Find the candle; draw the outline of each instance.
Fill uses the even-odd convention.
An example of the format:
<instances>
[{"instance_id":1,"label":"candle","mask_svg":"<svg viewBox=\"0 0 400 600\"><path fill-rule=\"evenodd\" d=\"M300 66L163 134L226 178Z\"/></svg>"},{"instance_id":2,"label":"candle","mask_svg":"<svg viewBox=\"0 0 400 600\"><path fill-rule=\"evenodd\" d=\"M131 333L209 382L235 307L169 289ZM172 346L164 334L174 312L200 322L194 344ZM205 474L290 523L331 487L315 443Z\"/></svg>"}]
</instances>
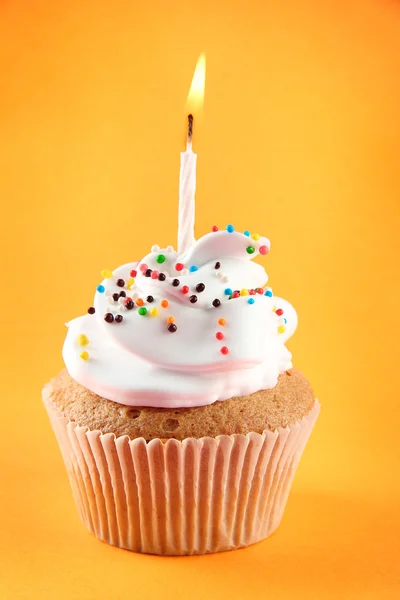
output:
<instances>
[{"instance_id":1,"label":"candle","mask_svg":"<svg viewBox=\"0 0 400 600\"><path fill-rule=\"evenodd\" d=\"M195 241L194 232L195 204L196 176L196 170L197 156L192 149L192 141L194 121L194 114L198 115L202 107L204 96L205 74L205 56L203 53L198 59L188 97L187 136L187 140L186 151L181 153L180 172L179 199L178 240L178 252L182 253L193 245Z\"/></svg>"}]
</instances>

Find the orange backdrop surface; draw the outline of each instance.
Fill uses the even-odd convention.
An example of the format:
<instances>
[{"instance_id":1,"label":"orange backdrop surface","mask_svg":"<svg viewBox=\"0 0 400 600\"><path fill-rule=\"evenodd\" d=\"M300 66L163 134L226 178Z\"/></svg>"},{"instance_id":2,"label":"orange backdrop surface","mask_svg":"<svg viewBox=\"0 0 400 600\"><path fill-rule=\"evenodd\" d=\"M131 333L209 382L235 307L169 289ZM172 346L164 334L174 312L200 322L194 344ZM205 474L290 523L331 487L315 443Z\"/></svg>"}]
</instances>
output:
<instances>
[{"instance_id":1,"label":"orange backdrop surface","mask_svg":"<svg viewBox=\"0 0 400 600\"><path fill-rule=\"evenodd\" d=\"M400 4L394 0L136 1L0 1L0 105L1 291L0 508L0 599L198 599L202 598L393 599L400 596L399 551L399 397L398 393L400 125ZM78 520L59 451L39 397L42 385L62 368L61 348L65 334L64 322L86 312L102 269L140 258L152 244L176 243L179 153L184 147L184 106L195 63L201 50L208 54L204 120L195 133L198 168L196 235L202 235L214 224L258 231L272 239L272 252L263 260L275 291L292 302L299 312L299 328L289 345L296 365L310 378L323 410L301 464L281 527L265 542L242 551L195 558L164 558L136 555L99 543Z\"/></svg>"}]
</instances>

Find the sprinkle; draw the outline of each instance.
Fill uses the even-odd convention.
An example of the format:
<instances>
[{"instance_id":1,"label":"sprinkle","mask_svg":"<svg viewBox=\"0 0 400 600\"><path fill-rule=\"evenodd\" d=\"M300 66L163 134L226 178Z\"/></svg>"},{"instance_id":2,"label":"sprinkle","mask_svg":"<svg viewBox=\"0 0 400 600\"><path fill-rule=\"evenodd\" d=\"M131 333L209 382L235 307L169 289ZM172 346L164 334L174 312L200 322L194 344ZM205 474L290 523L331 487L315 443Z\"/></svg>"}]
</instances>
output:
<instances>
[{"instance_id":1,"label":"sprinkle","mask_svg":"<svg viewBox=\"0 0 400 600\"><path fill-rule=\"evenodd\" d=\"M125 281L121 278L116 281L116 285L119 287L124 287L125 283Z\"/></svg>"},{"instance_id":2,"label":"sprinkle","mask_svg":"<svg viewBox=\"0 0 400 600\"><path fill-rule=\"evenodd\" d=\"M151 278L155 280L156 279L158 279L158 272L159 271L156 270L152 271Z\"/></svg>"},{"instance_id":3,"label":"sprinkle","mask_svg":"<svg viewBox=\"0 0 400 600\"><path fill-rule=\"evenodd\" d=\"M137 298L139 298L139 294L136 292L135 292L130 296L132 296L132 300L136 301Z\"/></svg>"},{"instance_id":4,"label":"sprinkle","mask_svg":"<svg viewBox=\"0 0 400 600\"><path fill-rule=\"evenodd\" d=\"M220 351L223 355L227 355L229 352L229 350L227 346L222 346L220 350Z\"/></svg>"},{"instance_id":5,"label":"sprinkle","mask_svg":"<svg viewBox=\"0 0 400 600\"><path fill-rule=\"evenodd\" d=\"M224 290L224 294L229 296L232 295L233 292L231 288L227 288Z\"/></svg>"},{"instance_id":6,"label":"sprinkle","mask_svg":"<svg viewBox=\"0 0 400 600\"><path fill-rule=\"evenodd\" d=\"M119 293L114 293L112 296L113 300L116 302L118 301L120 296L119 297Z\"/></svg>"},{"instance_id":7,"label":"sprinkle","mask_svg":"<svg viewBox=\"0 0 400 600\"><path fill-rule=\"evenodd\" d=\"M156 307L152 307L149 312L150 316L157 316L159 313L158 309Z\"/></svg>"},{"instance_id":8,"label":"sprinkle","mask_svg":"<svg viewBox=\"0 0 400 600\"><path fill-rule=\"evenodd\" d=\"M287 324L287 320L288 319L284 318L284 324Z\"/></svg>"},{"instance_id":9,"label":"sprinkle","mask_svg":"<svg viewBox=\"0 0 400 600\"><path fill-rule=\"evenodd\" d=\"M228 282L229 279L227 275L224 275L221 279L221 281L225 283Z\"/></svg>"},{"instance_id":10,"label":"sprinkle","mask_svg":"<svg viewBox=\"0 0 400 600\"><path fill-rule=\"evenodd\" d=\"M165 281L166 279L166 275L163 273L159 273L158 276L158 280L161 281Z\"/></svg>"},{"instance_id":11,"label":"sprinkle","mask_svg":"<svg viewBox=\"0 0 400 600\"><path fill-rule=\"evenodd\" d=\"M284 333L286 329L284 325L282 325L278 327L278 333L280 334Z\"/></svg>"},{"instance_id":12,"label":"sprinkle","mask_svg":"<svg viewBox=\"0 0 400 600\"><path fill-rule=\"evenodd\" d=\"M125 304L121 304L119 307L119 311L123 311L123 312L127 310Z\"/></svg>"},{"instance_id":13,"label":"sprinkle","mask_svg":"<svg viewBox=\"0 0 400 600\"><path fill-rule=\"evenodd\" d=\"M259 247L259 253L262 255L266 255L268 253L269 249L266 245L263 245Z\"/></svg>"},{"instance_id":14,"label":"sprinkle","mask_svg":"<svg viewBox=\"0 0 400 600\"><path fill-rule=\"evenodd\" d=\"M219 307L221 303L219 299L214 299L212 303L213 306L215 307Z\"/></svg>"},{"instance_id":15,"label":"sprinkle","mask_svg":"<svg viewBox=\"0 0 400 600\"><path fill-rule=\"evenodd\" d=\"M238 298L240 296L240 292L236 291L234 291L232 295L232 298Z\"/></svg>"},{"instance_id":16,"label":"sprinkle","mask_svg":"<svg viewBox=\"0 0 400 600\"><path fill-rule=\"evenodd\" d=\"M164 263L166 259L165 255L161 254L160 254L156 257L156 261L159 265L160 264Z\"/></svg>"},{"instance_id":17,"label":"sprinkle","mask_svg":"<svg viewBox=\"0 0 400 600\"><path fill-rule=\"evenodd\" d=\"M169 316L166 320L167 323L170 324L175 322L175 317L171 316Z\"/></svg>"},{"instance_id":18,"label":"sprinkle","mask_svg":"<svg viewBox=\"0 0 400 600\"><path fill-rule=\"evenodd\" d=\"M217 261L215 264L214 268L217 269L219 269L221 267L221 263Z\"/></svg>"},{"instance_id":19,"label":"sprinkle","mask_svg":"<svg viewBox=\"0 0 400 600\"><path fill-rule=\"evenodd\" d=\"M194 304L195 303L196 303L198 299L196 295L192 295L189 297L189 301Z\"/></svg>"},{"instance_id":20,"label":"sprinkle","mask_svg":"<svg viewBox=\"0 0 400 600\"><path fill-rule=\"evenodd\" d=\"M240 296L245 296L249 295L249 291L247 289L243 288L240 292Z\"/></svg>"},{"instance_id":21,"label":"sprinkle","mask_svg":"<svg viewBox=\"0 0 400 600\"><path fill-rule=\"evenodd\" d=\"M212 228L212 232L217 232L218 231L218 227L214 225Z\"/></svg>"},{"instance_id":22,"label":"sprinkle","mask_svg":"<svg viewBox=\"0 0 400 600\"><path fill-rule=\"evenodd\" d=\"M255 288L255 290L257 293L262 295L263 293L263 288L257 287L259 288Z\"/></svg>"},{"instance_id":23,"label":"sprinkle","mask_svg":"<svg viewBox=\"0 0 400 600\"><path fill-rule=\"evenodd\" d=\"M158 245L154 245L151 247L151 251L154 252L159 252L160 248L160 246Z\"/></svg>"},{"instance_id":24,"label":"sprinkle","mask_svg":"<svg viewBox=\"0 0 400 600\"><path fill-rule=\"evenodd\" d=\"M216 339L218 340L222 340L224 338L224 334L221 332L217 332L216 335Z\"/></svg>"},{"instance_id":25,"label":"sprinkle","mask_svg":"<svg viewBox=\"0 0 400 600\"><path fill-rule=\"evenodd\" d=\"M217 272L216 274L219 279L222 279L223 277L223 273L221 271L217 271Z\"/></svg>"},{"instance_id":26,"label":"sprinkle","mask_svg":"<svg viewBox=\"0 0 400 600\"><path fill-rule=\"evenodd\" d=\"M112 271L107 269L103 269L101 272L102 277L105 278L111 278L113 275Z\"/></svg>"},{"instance_id":27,"label":"sprinkle","mask_svg":"<svg viewBox=\"0 0 400 600\"><path fill-rule=\"evenodd\" d=\"M123 320L123 316L119 314L117 316L116 314L115 321L117 323L121 323Z\"/></svg>"},{"instance_id":28,"label":"sprinkle","mask_svg":"<svg viewBox=\"0 0 400 600\"><path fill-rule=\"evenodd\" d=\"M84 334L80 334L77 339L78 344L81 346L85 346L89 344L89 341L88 337Z\"/></svg>"},{"instance_id":29,"label":"sprinkle","mask_svg":"<svg viewBox=\"0 0 400 600\"><path fill-rule=\"evenodd\" d=\"M256 241L258 241L260 239L260 235L257 233L253 233L251 236L252 239Z\"/></svg>"},{"instance_id":30,"label":"sprinkle","mask_svg":"<svg viewBox=\"0 0 400 600\"><path fill-rule=\"evenodd\" d=\"M144 303L143 299L142 298L138 298L136 301L137 306L142 307Z\"/></svg>"},{"instance_id":31,"label":"sprinkle","mask_svg":"<svg viewBox=\"0 0 400 600\"><path fill-rule=\"evenodd\" d=\"M167 328L169 332L175 332L177 331L177 327L174 323L170 323Z\"/></svg>"},{"instance_id":32,"label":"sprinkle","mask_svg":"<svg viewBox=\"0 0 400 600\"><path fill-rule=\"evenodd\" d=\"M265 292L265 296L272 297L273 295L272 289L268 287Z\"/></svg>"},{"instance_id":33,"label":"sprinkle","mask_svg":"<svg viewBox=\"0 0 400 600\"><path fill-rule=\"evenodd\" d=\"M112 313L106 313L104 317L104 320L108 323L112 323L114 320L114 315L113 317Z\"/></svg>"},{"instance_id":34,"label":"sprinkle","mask_svg":"<svg viewBox=\"0 0 400 600\"><path fill-rule=\"evenodd\" d=\"M186 294L189 292L189 287L185 285L183 287L182 285L181 292L181 293Z\"/></svg>"},{"instance_id":35,"label":"sprinkle","mask_svg":"<svg viewBox=\"0 0 400 600\"><path fill-rule=\"evenodd\" d=\"M182 275L184 276L188 275L189 272L188 269L184 268L181 272Z\"/></svg>"},{"instance_id":36,"label":"sprinkle","mask_svg":"<svg viewBox=\"0 0 400 600\"><path fill-rule=\"evenodd\" d=\"M255 303L255 302L254 298L249 298L247 302L251 305Z\"/></svg>"},{"instance_id":37,"label":"sprinkle","mask_svg":"<svg viewBox=\"0 0 400 600\"><path fill-rule=\"evenodd\" d=\"M87 311L90 314L94 314L95 312L95 308L93 307L89 307Z\"/></svg>"},{"instance_id":38,"label":"sprinkle","mask_svg":"<svg viewBox=\"0 0 400 600\"><path fill-rule=\"evenodd\" d=\"M144 273L145 276L147 277L151 277L152 271L152 269L148 268Z\"/></svg>"},{"instance_id":39,"label":"sprinkle","mask_svg":"<svg viewBox=\"0 0 400 600\"><path fill-rule=\"evenodd\" d=\"M180 283L179 279L176 279L176 278L172 281L172 285L175 287L177 287L181 284Z\"/></svg>"},{"instance_id":40,"label":"sprinkle","mask_svg":"<svg viewBox=\"0 0 400 600\"><path fill-rule=\"evenodd\" d=\"M169 304L167 300L166 301L165 299L161 301L161 307L166 308L167 308Z\"/></svg>"},{"instance_id":41,"label":"sprinkle","mask_svg":"<svg viewBox=\"0 0 400 600\"><path fill-rule=\"evenodd\" d=\"M182 271L182 270L184 267L185 266L181 263L176 263L175 268L178 271Z\"/></svg>"},{"instance_id":42,"label":"sprinkle","mask_svg":"<svg viewBox=\"0 0 400 600\"><path fill-rule=\"evenodd\" d=\"M276 306L274 306L272 310L272 312L275 312L276 310Z\"/></svg>"},{"instance_id":43,"label":"sprinkle","mask_svg":"<svg viewBox=\"0 0 400 600\"><path fill-rule=\"evenodd\" d=\"M80 358L85 361L88 360L89 356L88 352L86 351L82 351L80 354Z\"/></svg>"},{"instance_id":44,"label":"sprinkle","mask_svg":"<svg viewBox=\"0 0 400 600\"><path fill-rule=\"evenodd\" d=\"M256 293L257 292L253 289L250 289L249 291L249 295L255 295Z\"/></svg>"},{"instance_id":45,"label":"sprinkle","mask_svg":"<svg viewBox=\"0 0 400 600\"><path fill-rule=\"evenodd\" d=\"M255 248L252 246L248 246L246 249L247 253L249 254L253 254L255 252Z\"/></svg>"},{"instance_id":46,"label":"sprinkle","mask_svg":"<svg viewBox=\"0 0 400 600\"><path fill-rule=\"evenodd\" d=\"M143 306L139 308L138 313L139 315L144 316L147 314L147 309Z\"/></svg>"},{"instance_id":47,"label":"sprinkle","mask_svg":"<svg viewBox=\"0 0 400 600\"><path fill-rule=\"evenodd\" d=\"M168 247L167 245L166 251L168 252L172 252L174 250L173 246L169 245Z\"/></svg>"},{"instance_id":48,"label":"sprinkle","mask_svg":"<svg viewBox=\"0 0 400 600\"><path fill-rule=\"evenodd\" d=\"M204 291L205 289L205 285L204 283L200 283L196 285L196 291L200 293Z\"/></svg>"},{"instance_id":49,"label":"sprinkle","mask_svg":"<svg viewBox=\"0 0 400 600\"><path fill-rule=\"evenodd\" d=\"M134 278L130 278L127 282L127 286L129 289L135 284L135 280Z\"/></svg>"},{"instance_id":50,"label":"sprinkle","mask_svg":"<svg viewBox=\"0 0 400 600\"><path fill-rule=\"evenodd\" d=\"M134 303L131 298L130 300L129 297L125 303L125 307L129 310L133 309L134 305Z\"/></svg>"},{"instance_id":51,"label":"sprinkle","mask_svg":"<svg viewBox=\"0 0 400 600\"><path fill-rule=\"evenodd\" d=\"M189 271L192 272L196 272L198 269L198 267L194 265L192 265L191 267L190 265Z\"/></svg>"},{"instance_id":52,"label":"sprinkle","mask_svg":"<svg viewBox=\"0 0 400 600\"><path fill-rule=\"evenodd\" d=\"M140 270L144 273L148 268L148 265L144 263L143 262L140 266Z\"/></svg>"},{"instance_id":53,"label":"sprinkle","mask_svg":"<svg viewBox=\"0 0 400 600\"><path fill-rule=\"evenodd\" d=\"M130 276L133 278L135 278L137 275L137 271L135 270L131 270L130 272Z\"/></svg>"},{"instance_id":54,"label":"sprinkle","mask_svg":"<svg viewBox=\"0 0 400 600\"><path fill-rule=\"evenodd\" d=\"M218 321L218 324L221 326L225 326L226 324L226 320L224 318L220 318Z\"/></svg>"},{"instance_id":55,"label":"sprinkle","mask_svg":"<svg viewBox=\"0 0 400 600\"><path fill-rule=\"evenodd\" d=\"M226 231L230 233L234 232L234 228L233 225L230 224L226 226Z\"/></svg>"},{"instance_id":56,"label":"sprinkle","mask_svg":"<svg viewBox=\"0 0 400 600\"><path fill-rule=\"evenodd\" d=\"M246 230L243 232L245 236L250 237L250 231Z\"/></svg>"},{"instance_id":57,"label":"sprinkle","mask_svg":"<svg viewBox=\"0 0 400 600\"><path fill-rule=\"evenodd\" d=\"M282 316L284 313L283 309L279 308L281 309L276 310L276 314L279 316Z\"/></svg>"},{"instance_id":58,"label":"sprinkle","mask_svg":"<svg viewBox=\"0 0 400 600\"><path fill-rule=\"evenodd\" d=\"M97 288L96 288L99 293L104 293L105 291L105 287L102 285L98 285Z\"/></svg>"},{"instance_id":59,"label":"sprinkle","mask_svg":"<svg viewBox=\"0 0 400 600\"><path fill-rule=\"evenodd\" d=\"M154 297L150 295L148 296L147 296L146 300L148 301L146 302L152 303L154 301Z\"/></svg>"}]
</instances>

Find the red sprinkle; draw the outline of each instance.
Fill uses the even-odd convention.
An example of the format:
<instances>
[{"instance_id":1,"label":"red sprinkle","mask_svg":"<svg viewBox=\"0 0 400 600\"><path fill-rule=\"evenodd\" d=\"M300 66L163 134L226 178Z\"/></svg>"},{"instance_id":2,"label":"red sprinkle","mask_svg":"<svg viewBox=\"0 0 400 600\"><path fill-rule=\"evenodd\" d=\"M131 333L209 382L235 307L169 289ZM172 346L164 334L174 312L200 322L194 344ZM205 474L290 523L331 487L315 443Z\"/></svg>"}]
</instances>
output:
<instances>
[{"instance_id":1,"label":"red sprinkle","mask_svg":"<svg viewBox=\"0 0 400 600\"><path fill-rule=\"evenodd\" d=\"M217 232L218 231L218 227L214 225L212 228L212 232Z\"/></svg>"},{"instance_id":2,"label":"red sprinkle","mask_svg":"<svg viewBox=\"0 0 400 600\"><path fill-rule=\"evenodd\" d=\"M142 272L143 273L148 269L148 265L143 263L143 264L140 265L140 269Z\"/></svg>"},{"instance_id":3,"label":"red sprinkle","mask_svg":"<svg viewBox=\"0 0 400 600\"><path fill-rule=\"evenodd\" d=\"M221 332L217 332L216 335L216 339L218 340L222 340L224 338L224 334Z\"/></svg>"},{"instance_id":4,"label":"red sprinkle","mask_svg":"<svg viewBox=\"0 0 400 600\"><path fill-rule=\"evenodd\" d=\"M240 295L240 293L236 291L234 293L233 291L232 298L238 298Z\"/></svg>"},{"instance_id":5,"label":"red sprinkle","mask_svg":"<svg viewBox=\"0 0 400 600\"><path fill-rule=\"evenodd\" d=\"M265 245L263 245L259 247L259 252L261 255L265 255L267 254L269 250L267 246Z\"/></svg>"},{"instance_id":6,"label":"red sprinkle","mask_svg":"<svg viewBox=\"0 0 400 600\"><path fill-rule=\"evenodd\" d=\"M181 263L176 263L175 268L177 271L181 271L184 267L185 266Z\"/></svg>"},{"instance_id":7,"label":"red sprinkle","mask_svg":"<svg viewBox=\"0 0 400 600\"><path fill-rule=\"evenodd\" d=\"M277 309L276 312L277 315L280 316L284 314L284 313L283 309Z\"/></svg>"},{"instance_id":8,"label":"red sprinkle","mask_svg":"<svg viewBox=\"0 0 400 600\"><path fill-rule=\"evenodd\" d=\"M221 353L225 355L228 354L229 350L227 346L222 346L220 350Z\"/></svg>"},{"instance_id":9,"label":"red sprinkle","mask_svg":"<svg viewBox=\"0 0 400 600\"><path fill-rule=\"evenodd\" d=\"M153 272L152 270L151 278L154 279L158 279L158 271L154 270Z\"/></svg>"},{"instance_id":10,"label":"red sprinkle","mask_svg":"<svg viewBox=\"0 0 400 600\"><path fill-rule=\"evenodd\" d=\"M263 288L256 288L256 290L255 290L257 293L262 295L264 292Z\"/></svg>"},{"instance_id":11,"label":"red sprinkle","mask_svg":"<svg viewBox=\"0 0 400 600\"><path fill-rule=\"evenodd\" d=\"M130 276L133 278L135 278L137 275L137 271L135 270L131 270L130 272Z\"/></svg>"},{"instance_id":12,"label":"red sprinkle","mask_svg":"<svg viewBox=\"0 0 400 600\"><path fill-rule=\"evenodd\" d=\"M250 289L249 291L249 295L255 295L256 293L257 292L253 289Z\"/></svg>"},{"instance_id":13,"label":"red sprinkle","mask_svg":"<svg viewBox=\"0 0 400 600\"><path fill-rule=\"evenodd\" d=\"M185 285L183 287L182 285L181 291L183 294L187 294L189 291L189 287Z\"/></svg>"}]
</instances>

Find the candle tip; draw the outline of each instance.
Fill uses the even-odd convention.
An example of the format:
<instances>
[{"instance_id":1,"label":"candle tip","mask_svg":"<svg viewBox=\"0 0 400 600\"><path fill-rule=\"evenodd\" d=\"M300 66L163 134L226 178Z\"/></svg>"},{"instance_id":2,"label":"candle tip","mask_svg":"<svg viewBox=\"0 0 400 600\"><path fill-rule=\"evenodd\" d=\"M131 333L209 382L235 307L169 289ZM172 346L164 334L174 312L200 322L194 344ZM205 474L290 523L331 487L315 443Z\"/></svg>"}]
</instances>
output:
<instances>
[{"instance_id":1,"label":"candle tip","mask_svg":"<svg viewBox=\"0 0 400 600\"><path fill-rule=\"evenodd\" d=\"M192 140L193 130L193 116L194 115L190 114L188 116L188 125L187 140L188 144L191 144Z\"/></svg>"}]
</instances>

